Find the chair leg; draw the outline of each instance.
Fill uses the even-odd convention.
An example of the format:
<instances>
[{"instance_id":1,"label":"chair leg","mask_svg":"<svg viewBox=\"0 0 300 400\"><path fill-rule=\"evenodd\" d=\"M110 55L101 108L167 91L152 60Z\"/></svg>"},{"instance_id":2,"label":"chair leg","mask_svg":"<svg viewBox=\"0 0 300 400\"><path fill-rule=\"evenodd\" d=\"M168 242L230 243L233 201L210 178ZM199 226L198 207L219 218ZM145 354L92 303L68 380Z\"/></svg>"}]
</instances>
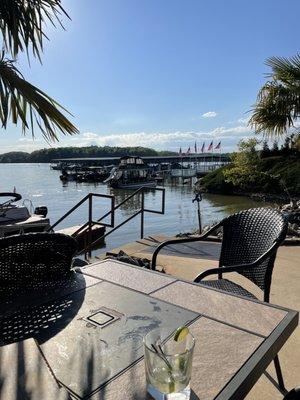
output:
<instances>
[{"instance_id":1,"label":"chair leg","mask_svg":"<svg viewBox=\"0 0 300 400\"><path fill-rule=\"evenodd\" d=\"M274 359L274 364L276 372L279 388L284 392L286 392L287 391L285 387L283 377L281 368L278 355L276 355Z\"/></svg>"}]
</instances>

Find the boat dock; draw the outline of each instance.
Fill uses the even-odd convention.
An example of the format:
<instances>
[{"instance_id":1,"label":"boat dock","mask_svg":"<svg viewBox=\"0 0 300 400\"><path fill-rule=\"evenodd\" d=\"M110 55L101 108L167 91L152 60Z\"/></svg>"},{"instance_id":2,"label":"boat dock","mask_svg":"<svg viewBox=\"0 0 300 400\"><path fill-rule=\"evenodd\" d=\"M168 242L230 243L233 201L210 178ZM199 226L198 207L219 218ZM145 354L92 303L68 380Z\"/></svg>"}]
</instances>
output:
<instances>
[{"instance_id":1,"label":"boat dock","mask_svg":"<svg viewBox=\"0 0 300 400\"><path fill-rule=\"evenodd\" d=\"M191 154L168 156L144 156L142 157L146 162L150 164L179 163L185 162L183 163L193 162L204 163L221 164L230 162L230 157L226 154L195 153ZM66 165L74 164L80 164L86 166L96 166L118 165L120 157L81 157L79 158L59 158L51 160L51 163L55 164L62 163Z\"/></svg>"}]
</instances>

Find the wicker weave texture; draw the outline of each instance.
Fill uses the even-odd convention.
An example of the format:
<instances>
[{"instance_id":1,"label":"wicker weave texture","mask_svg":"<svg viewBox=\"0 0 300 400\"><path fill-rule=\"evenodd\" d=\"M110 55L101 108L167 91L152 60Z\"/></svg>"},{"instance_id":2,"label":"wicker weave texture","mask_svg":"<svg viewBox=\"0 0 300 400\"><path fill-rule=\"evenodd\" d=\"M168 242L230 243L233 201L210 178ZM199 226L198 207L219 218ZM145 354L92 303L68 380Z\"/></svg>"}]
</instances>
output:
<instances>
[{"instance_id":1,"label":"wicker weave texture","mask_svg":"<svg viewBox=\"0 0 300 400\"><path fill-rule=\"evenodd\" d=\"M56 278L69 272L71 268L72 258L75 254L77 250L77 244L76 240L69 236L57 233L36 233L30 234L18 235L0 239L0 284L20 282L22 283L38 281L42 279L47 279Z\"/></svg>"},{"instance_id":2,"label":"wicker weave texture","mask_svg":"<svg viewBox=\"0 0 300 400\"><path fill-rule=\"evenodd\" d=\"M271 208L255 208L239 212L230 216L223 221L223 238L219 266L232 266L240 264L247 264L253 262L269 250L275 242L279 243L283 241L286 235L287 227L287 223L283 216L278 210ZM239 272L254 283L263 290L270 285L271 276L276 255L275 251L271 256L266 259L258 266Z\"/></svg>"},{"instance_id":3,"label":"wicker weave texture","mask_svg":"<svg viewBox=\"0 0 300 400\"><path fill-rule=\"evenodd\" d=\"M241 286L229 280L225 279L219 279L217 280L206 280L201 281L201 284L212 287L216 289L223 290L223 291L239 295L245 297L256 299L256 297L251 293L245 289Z\"/></svg>"}]
</instances>

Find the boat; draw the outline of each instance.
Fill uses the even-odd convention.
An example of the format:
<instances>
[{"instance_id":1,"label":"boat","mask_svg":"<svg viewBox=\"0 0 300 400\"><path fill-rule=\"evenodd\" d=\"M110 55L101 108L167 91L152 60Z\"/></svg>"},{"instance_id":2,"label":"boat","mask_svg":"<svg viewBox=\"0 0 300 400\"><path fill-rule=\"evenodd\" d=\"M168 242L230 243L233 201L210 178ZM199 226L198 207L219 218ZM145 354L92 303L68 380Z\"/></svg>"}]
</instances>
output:
<instances>
[{"instance_id":1,"label":"boat","mask_svg":"<svg viewBox=\"0 0 300 400\"><path fill-rule=\"evenodd\" d=\"M60 180L65 183L65 182L74 181L78 183L85 182L91 183L96 182L102 182L109 177L110 174L108 169L104 167L84 167L80 168L75 169L77 170L72 170L70 171L65 168L62 169L62 173L60 176Z\"/></svg>"},{"instance_id":2,"label":"boat","mask_svg":"<svg viewBox=\"0 0 300 400\"><path fill-rule=\"evenodd\" d=\"M138 189L142 187L152 188L156 187L157 183L155 179L151 177L151 172L150 168L144 161L141 157L133 156L126 156L120 158L119 165L111 170L110 176L103 182L106 183L112 188L125 189Z\"/></svg>"},{"instance_id":3,"label":"boat","mask_svg":"<svg viewBox=\"0 0 300 400\"><path fill-rule=\"evenodd\" d=\"M2 237L31 232L40 232L47 231L50 227L50 222L48 218L46 218L48 211L47 206L42 206L34 208L32 202L29 200L24 200L21 206L13 203L20 201L23 197L19 194L14 192L5 192L0 194L0 198L4 197L9 199L2 202L0 201L0 237ZM26 205L26 202L30 204L30 211Z\"/></svg>"}]
</instances>

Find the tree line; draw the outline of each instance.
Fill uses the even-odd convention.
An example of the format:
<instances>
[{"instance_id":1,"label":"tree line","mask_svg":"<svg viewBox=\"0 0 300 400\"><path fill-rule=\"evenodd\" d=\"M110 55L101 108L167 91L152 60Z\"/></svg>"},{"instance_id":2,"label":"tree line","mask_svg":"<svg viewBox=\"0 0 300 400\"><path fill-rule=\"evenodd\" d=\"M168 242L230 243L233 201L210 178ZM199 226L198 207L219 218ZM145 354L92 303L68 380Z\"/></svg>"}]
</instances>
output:
<instances>
[{"instance_id":1,"label":"tree line","mask_svg":"<svg viewBox=\"0 0 300 400\"><path fill-rule=\"evenodd\" d=\"M49 163L52 159L67 158L112 157L121 157L126 155L139 156L161 156L176 155L177 153L169 151L157 151L153 149L138 146L136 147L115 147L105 146L101 147L97 146L90 146L86 147L71 147L49 148L33 151L32 153L22 152L11 152L0 154L0 163Z\"/></svg>"}]
</instances>

